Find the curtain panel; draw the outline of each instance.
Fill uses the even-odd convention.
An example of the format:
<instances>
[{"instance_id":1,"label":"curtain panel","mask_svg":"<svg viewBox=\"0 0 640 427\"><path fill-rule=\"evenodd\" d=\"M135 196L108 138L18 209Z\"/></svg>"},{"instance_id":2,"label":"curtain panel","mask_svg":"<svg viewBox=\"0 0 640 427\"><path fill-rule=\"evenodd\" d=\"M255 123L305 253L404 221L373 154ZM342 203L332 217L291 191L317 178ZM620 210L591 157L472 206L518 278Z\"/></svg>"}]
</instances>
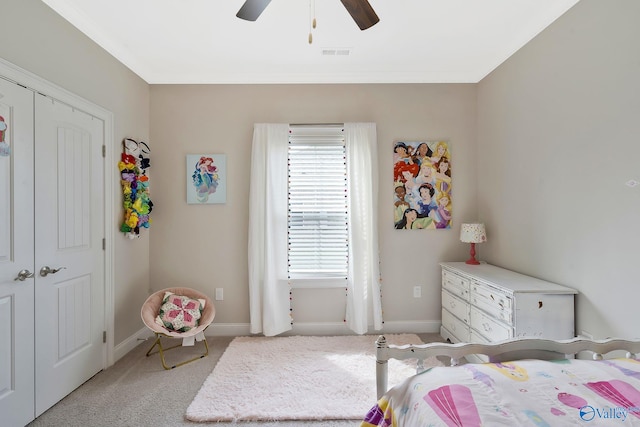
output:
<instances>
[{"instance_id":1,"label":"curtain panel","mask_svg":"<svg viewBox=\"0 0 640 427\"><path fill-rule=\"evenodd\" d=\"M345 123L345 140L347 164L348 207L349 217L349 269L347 295L346 322L349 328L360 335L366 333L370 324L376 330L382 329L382 316L378 240L378 182L377 135L375 123Z\"/></svg>"},{"instance_id":2,"label":"curtain panel","mask_svg":"<svg viewBox=\"0 0 640 427\"><path fill-rule=\"evenodd\" d=\"M249 266L250 329L253 334L262 333L266 336L274 336L291 329L290 300L287 267L287 182L288 124L254 124L254 130L251 163L249 214L248 262Z\"/></svg>"},{"instance_id":3,"label":"curtain panel","mask_svg":"<svg viewBox=\"0 0 640 427\"><path fill-rule=\"evenodd\" d=\"M266 336L274 336L292 329L290 311L290 292L287 269L287 214L288 210L287 187L288 124L254 124L250 187L250 204L248 259L251 333L262 333ZM349 269L345 318L347 326L357 334L365 334L371 325L376 331L382 329L382 316L378 250L377 217L378 178L377 165L377 139L375 123L345 123L345 143L347 162L347 174L349 222Z\"/></svg>"}]
</instances>

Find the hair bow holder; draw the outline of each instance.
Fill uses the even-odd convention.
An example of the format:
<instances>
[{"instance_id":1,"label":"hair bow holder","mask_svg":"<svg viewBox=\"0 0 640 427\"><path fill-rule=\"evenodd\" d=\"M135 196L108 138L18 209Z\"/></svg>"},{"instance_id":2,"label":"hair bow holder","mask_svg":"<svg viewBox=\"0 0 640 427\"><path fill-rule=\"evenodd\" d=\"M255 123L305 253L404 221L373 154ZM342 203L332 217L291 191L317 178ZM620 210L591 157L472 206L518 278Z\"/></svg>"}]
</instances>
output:
<instances>
[{"instance_id":1,"label":"hair bow holder","mask_svg":"<svg viewBox=\"0 0 640 427\"><path fill-rule=\"evenodd\" d=\"M149 178L146 174L147 170L150 166L150 147L144 142L139 142L130 138L123 139L123 152L121 155L121 159L118 163L118 168L120 172L123 195L123 202L124 216L123 221L120 227L120 231L123 232L131 239L139 237L140 229L150 227L151 220L150 213L153 207L153 203L150 199Z\"/></svg>"}]
</instances>

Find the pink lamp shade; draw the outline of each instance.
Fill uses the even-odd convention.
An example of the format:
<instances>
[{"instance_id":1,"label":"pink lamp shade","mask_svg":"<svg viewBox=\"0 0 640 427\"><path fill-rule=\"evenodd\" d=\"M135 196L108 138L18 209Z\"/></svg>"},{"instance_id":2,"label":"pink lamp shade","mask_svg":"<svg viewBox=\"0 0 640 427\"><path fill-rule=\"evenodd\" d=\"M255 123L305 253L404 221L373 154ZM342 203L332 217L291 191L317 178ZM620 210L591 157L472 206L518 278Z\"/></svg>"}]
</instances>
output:
<instances>
[{"instance_id":1,"label":"pink lamp shade","mask_svg":"<svg viewBox=\"0 0 640 427\"><path fill-rule=\"evenodd\" d=\"M487 240L486 236L486 232L484 224L480 223L465 223L461 225L460 240L465 243L471 243L470 257L465 263L475 265L481 264L475 259L475 244L484 242Z\"/></svg>"}]
</instances>

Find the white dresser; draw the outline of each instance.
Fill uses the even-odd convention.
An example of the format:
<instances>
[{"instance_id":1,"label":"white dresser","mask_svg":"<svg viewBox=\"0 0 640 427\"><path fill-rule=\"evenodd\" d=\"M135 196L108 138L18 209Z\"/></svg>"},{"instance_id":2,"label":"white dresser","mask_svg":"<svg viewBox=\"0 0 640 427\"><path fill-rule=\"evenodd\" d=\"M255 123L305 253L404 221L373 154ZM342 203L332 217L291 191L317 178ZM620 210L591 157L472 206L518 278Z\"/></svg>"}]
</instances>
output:
<instances>
[{"instance_id":1,"label":"white dresser","mask_svg":"<svg viewBox=\"0 0 640 427\"><path fill-rule=\"evenodd\" d=\"M521 274L488 264L470 265L463 262L447 262L440 264L442 268L442 319L441 336L453 342L477 342L482 343L498 341L516 337L530 337L554 339L567 339L575 337L574 322L574 296L578 292L570 288Z\"/></svg>"}]
</instances>

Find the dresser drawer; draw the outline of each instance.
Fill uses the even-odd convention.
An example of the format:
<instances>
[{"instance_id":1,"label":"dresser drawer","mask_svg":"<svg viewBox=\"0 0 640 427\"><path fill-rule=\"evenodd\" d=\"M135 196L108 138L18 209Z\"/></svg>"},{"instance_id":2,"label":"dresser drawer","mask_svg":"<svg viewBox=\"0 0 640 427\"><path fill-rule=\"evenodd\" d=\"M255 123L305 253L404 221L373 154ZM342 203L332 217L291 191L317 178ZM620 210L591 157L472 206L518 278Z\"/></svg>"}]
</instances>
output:
<instances>
[{"instance_id":1,"label":"dresser drawer","mask_svg":"<svg viewBox=\"0 0 640 427\"><path fill-rule=\"evenodd\" d=\"M473 305L478 307L490 314L490 315L510 324L513 324L512 318L513 308L513 304L511 296L497 289L475 282L471 284L470 300Z\"/></svg>"},{"instance_id":2,"label":"dresser drawer","mask_svg":"<svg viewBox=\"0 0 640 427\"><path fill-rule=\"evenodd\" d=\"M469 325L469 306L468 302L462 300L452 295L448 291L444 290L442 292L442 307L449 311L466 324Z\"/></svg>"},{"instance_id":3,"label":"dresser drawer","mask_svg":"<svg viewBox=\"0 0 640 427\"><path fill-rule=\"evenodd\" d=\"M471 327L470 334L470 342L473 343L488 344L491 342L487 338L472 328ZM465 357L469 363L486 363L490 362L489 356L478 354L472 354L474 355L469 355Z\"/></svg>"},{"instance_id":4,"label":"dresser drawer","mask_svg":"<svg viewBox=\"0 0 640 427\"><path fill-rule=\"evenodd\" d=\"M442 270L442 287L447 290L452 294L466 301L469 301L469 296L470 280L461 276L457 275L446 270Z\"/></svg>"},{"instance_id":5,"label":"dresser drawer","mask_svg":"<svg viewBox=\"0 0 640 427\"><path fill-rule=\"evenodd\" d=\"M470 336L469 326L457 318L455 316L445 309L442 309L442 326L450 332L461 342L469 342Z\"/></svg>"},{"instance_id":6,"label":"dresser drawer","mask_svg":"<svg viewBox=\"0 0 640 427\"><path fill-rule=\"evenodd\" d=\"M513 337L513 328L502 323L491 317L476 307L471 305L470 312L470 318L472 327L491 342L505 340Z\"/></svg>"},{"instance_id":7,"label":"dresser drawer","mask_svg":"<svg viewBox=\"0 0 640 427\"><path fill-rule=\"evenodd\" d=\"M471 327L470 334L470 342L472 343L476 343L487 344L491 342L485 337L481 334L472 328Z\"/></svg>"}]
</instances>

